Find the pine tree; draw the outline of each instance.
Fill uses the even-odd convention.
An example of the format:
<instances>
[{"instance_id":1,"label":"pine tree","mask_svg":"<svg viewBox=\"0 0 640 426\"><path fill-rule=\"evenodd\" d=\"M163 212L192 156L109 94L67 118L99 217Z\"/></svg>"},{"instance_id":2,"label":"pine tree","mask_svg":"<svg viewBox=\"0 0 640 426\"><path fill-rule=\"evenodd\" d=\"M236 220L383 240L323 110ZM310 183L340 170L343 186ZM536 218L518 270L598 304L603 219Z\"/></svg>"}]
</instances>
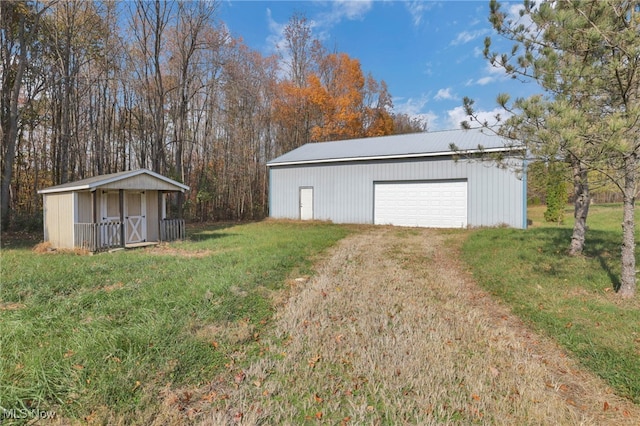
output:
<instances>
[{"instance_id":1,"label":"pine tree","mask_svg":"<svg viewBox=\"0 0 640 426\"><path fill-rule=\"evenodd\" d=\"M636 1L588 0L546 1L537 6L533 1L525 0L517 17L502 9L496 0L490 2L490 20L498 33L515 43L508 53L491 51L491 38L486 38L484 53L493 66L500 67L513 77L537 82L544 91L543 95L511 101L509 95L498 95L498 103L514 115L501 123L500 134L524 141L530 154L537 158L549 160L562 159L571 166L574 185L575 223L570 252L579 253L584 243L589 202L589 172L597 171L607 176L622 192L624 204L620 295L630 297L636 293L634 206L640 168L640 56L640 8ZM467 112L473 114L473 101L466 99Z\"/></svg>"}]
</instances>

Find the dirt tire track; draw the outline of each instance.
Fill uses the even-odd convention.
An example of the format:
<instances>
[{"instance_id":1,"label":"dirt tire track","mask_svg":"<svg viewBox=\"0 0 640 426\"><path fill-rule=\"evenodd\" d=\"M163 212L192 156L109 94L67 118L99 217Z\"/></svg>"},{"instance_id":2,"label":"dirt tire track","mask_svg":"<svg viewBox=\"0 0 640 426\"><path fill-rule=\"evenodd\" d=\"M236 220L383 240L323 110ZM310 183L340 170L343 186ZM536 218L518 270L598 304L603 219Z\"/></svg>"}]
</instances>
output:
<instances>
[{"instance_id":1,"label":"dirt tire track","mask_svg":"<svg viewBox=\"0 0 640 426\"><path fill-rule=\"evenodd\" d=\"M200 418L202 424L297 424L301 422L327 424L486 424L637 425L640 420L640 407L616 395L598 378L583 369L553 342L534 333L507 309L479 288L459 260L458 252L465 233L377 227L342 240L318 267L316 276L293 289L287 303L278 311L271 341L263 337L271 352L242 372L242 380L218 385L217 392L226 396L215 411Z\"/></svg>"}]
</instances>

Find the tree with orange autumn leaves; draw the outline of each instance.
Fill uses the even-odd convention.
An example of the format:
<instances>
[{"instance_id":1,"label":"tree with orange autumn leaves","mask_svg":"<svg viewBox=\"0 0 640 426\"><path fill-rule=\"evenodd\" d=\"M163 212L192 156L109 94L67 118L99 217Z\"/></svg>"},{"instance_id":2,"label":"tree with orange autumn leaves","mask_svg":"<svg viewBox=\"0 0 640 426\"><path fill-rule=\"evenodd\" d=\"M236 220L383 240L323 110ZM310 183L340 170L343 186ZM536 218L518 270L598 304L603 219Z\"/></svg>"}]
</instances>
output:
<instances>
[{"instance_id":1,"label":"tree with orange autumn leaves","mask_svg":"<svg viewBox=\"0 0 640 426\"><path fill-rule=\"evenodd\" d=\"M387 135L393 133L393 122L388 111L392 106L391 99L386 89L386 83L379 84L370 76L365 79L358 60L351 58L343 53L338 54L330 54L323 58L319 68L319 75L313 74L309 77L309 97L312 108L316 113L317 121L311 130L311 138L315 141L323 141ZM372 99L371 104L366 104L364 99Z\"/></svg>"},{"instance_id":2,"label":"tree with orange autumn leaves","mask_svg":"<svg viewBox=\"0 0 640 426\"><path fill-rule=\"evenodd\" d=\"M286 148L294 148L308 142L315 142L387 135L392 134L394 130L393 117L389 111L392 107L391 97L384 82L379 83L371 76L365 77L361 69L359 61L351 58L344 53L326 55L320 65L320 73L310 73L304 86L296 86L292 81L282 81L279 86L281 96L274 104L275 119L284 127L291 123L302 120L307 123L300 129L293 124L291 128L299 129L294 135L294 141Z\"/></svg>"},{"instance_id":3,"label":"tree with orange autumn leaves","mask_svg":"<svg viewBox=\"0 0 640 426\"><path fill-rule=\"evenodd\" d=\"M394 118L390 111L393 106L385 81L378 83L371 75L365 76L358 60L350 57L345 53L327 53L318 40L312 39L309 26L305 18L294 14L285 30L285 51L282 55L288 59L289 77L279 83L279 97L274 104L274 118L283 130L283 147L285 151L300 146L304 143L387 135L394 133Z\"/></svg>"}]
</instances>

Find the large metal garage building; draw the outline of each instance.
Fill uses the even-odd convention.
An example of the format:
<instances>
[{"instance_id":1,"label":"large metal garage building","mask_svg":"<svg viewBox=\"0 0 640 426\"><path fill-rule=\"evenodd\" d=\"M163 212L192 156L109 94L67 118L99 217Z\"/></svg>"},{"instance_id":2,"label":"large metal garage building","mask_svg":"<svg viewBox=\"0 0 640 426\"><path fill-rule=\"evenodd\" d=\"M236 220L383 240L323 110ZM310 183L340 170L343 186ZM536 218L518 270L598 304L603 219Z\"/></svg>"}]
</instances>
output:
<instances>
[{"instance_id":1,"label":"large metal garage building","mask_svg":"<svg viewBox=\"0 0 640 426\"><path fill-rule=\"evenodd\" d=\"M507 226L526 229L526 176L523 157L517 153L512 142L487 132L475 129L445 131L307 144L285 154L268 163L270 179L269 205L270 217L309 220L325 220L337 223L381 224L442 228L458 228L472 226ZM497 153L509 159L510 167L499 167L489 156Z\"/></svg>"}]
</instances>

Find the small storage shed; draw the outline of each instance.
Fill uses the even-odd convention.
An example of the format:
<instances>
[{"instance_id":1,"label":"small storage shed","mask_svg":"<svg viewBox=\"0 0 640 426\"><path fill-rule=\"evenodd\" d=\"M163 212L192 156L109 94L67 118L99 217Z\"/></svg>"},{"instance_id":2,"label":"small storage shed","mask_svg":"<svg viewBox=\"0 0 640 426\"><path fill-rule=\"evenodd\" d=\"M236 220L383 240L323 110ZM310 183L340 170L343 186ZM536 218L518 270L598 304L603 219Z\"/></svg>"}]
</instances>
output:
<instances>
[{"instance_id":1,"label":"small storage shed","mask_svg":"<svg viewBox=\"0 0 640 426\"><path fill-rule=\"evenodd\" d=\"M146 169L136 170L98 176L43 189L37 192L43 195L44 240L56 248L80 248L96 251L117 247L132 247L160 241L167 241L184 238L185 234L184 220L180 219L170 219L166 217L166 193L187 191L189 187L159 174Z\"/></svg>"},{"instance_id":2,"label":"small storage shed","mask_svg":"<svg viewBox=\"0 0 640 426\"><path fill-rule=\"evenodd\" d=\"M381 224L442 228L462 228L470 226L492 226L505 225L518 228L526 228L526 170L521 148L509 141L485 131L476 129L433 132L307 144L268 162L270 180L269 203L270 217L307 220L311 219L332 221L336 223ZM505 159L500 164L490 159L489 154L498 154Z\"/></svg>"}]
</instances>

